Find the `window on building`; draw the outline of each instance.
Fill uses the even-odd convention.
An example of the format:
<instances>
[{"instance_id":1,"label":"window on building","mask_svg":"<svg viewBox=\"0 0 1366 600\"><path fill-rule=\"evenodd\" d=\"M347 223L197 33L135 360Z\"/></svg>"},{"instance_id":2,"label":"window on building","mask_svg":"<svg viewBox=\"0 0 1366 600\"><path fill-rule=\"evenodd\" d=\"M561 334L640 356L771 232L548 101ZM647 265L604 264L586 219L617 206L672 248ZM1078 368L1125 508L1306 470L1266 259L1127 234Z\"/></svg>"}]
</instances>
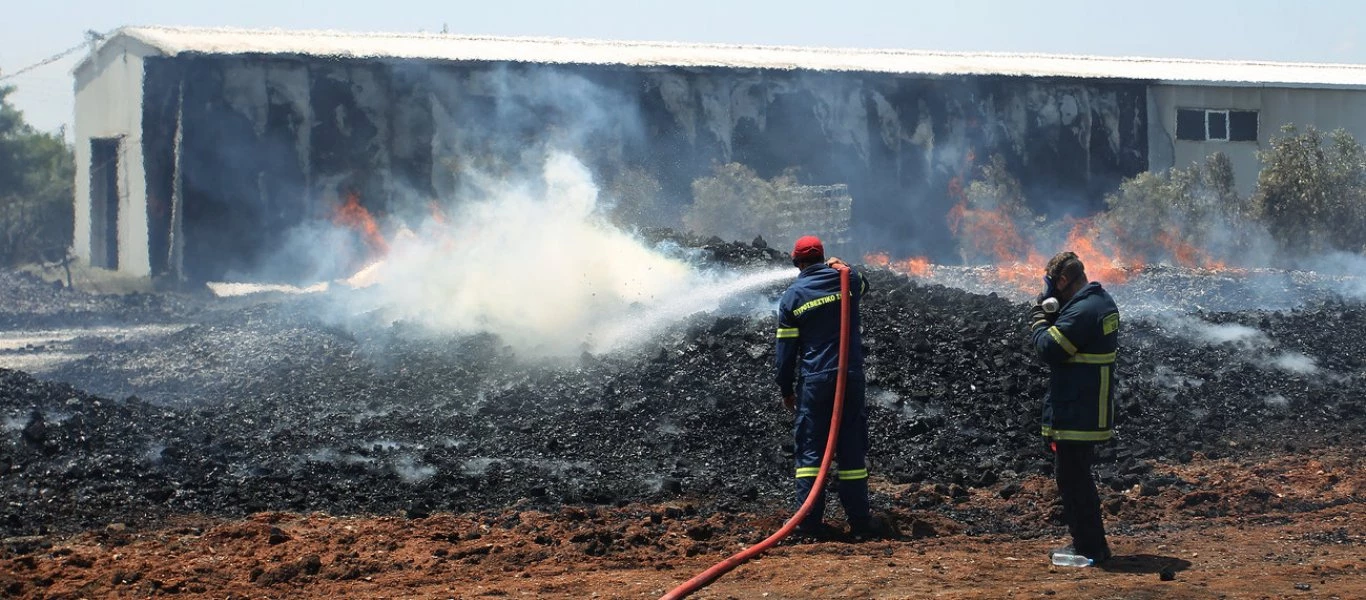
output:
<instances>
[{"instance_id":1,"label":"window on building","mask_svg":"<svg viewBox=\"0 0 1366 600\"><path fill-rule=\"evenodd\" d=\"M1258 113L1254 111L1229 111L1229 140L1237 142L1242 141L1249 141L1256 142L1258 138Z\"/></svg>"},{"instance_id":2,"label":"window on building","mask_svg":"<svg viewBox=\"0 0 1366 600\"><path fill-rule=\"evenodd\" d=\"M1179 109L1177 116L1177 136L1178 140L1196 141L1203 141L1205 138L1205 110L1183 109Z\"/></svg>"},{"instance_id":3,"label":"window on building","mask_svg":"<svg viewBox=\"0 0 1366 600\"><path fill-rule=\"evenodd\" d=\"M1228 141L1228 111L1206 111L1206 139L1213 141Z\"/></svg>"},{"instance_id":4,"label":"window on building","mask_svg":"<svg viewBox=\"0 0 1366 600\"><path fill-rule=\"evenodd\" d=\"M1177 115L1177 139L1187 141L1258 141L1258 111L1223 110L1215 109L1179 109Z\"/></svg>"}]
</instances>

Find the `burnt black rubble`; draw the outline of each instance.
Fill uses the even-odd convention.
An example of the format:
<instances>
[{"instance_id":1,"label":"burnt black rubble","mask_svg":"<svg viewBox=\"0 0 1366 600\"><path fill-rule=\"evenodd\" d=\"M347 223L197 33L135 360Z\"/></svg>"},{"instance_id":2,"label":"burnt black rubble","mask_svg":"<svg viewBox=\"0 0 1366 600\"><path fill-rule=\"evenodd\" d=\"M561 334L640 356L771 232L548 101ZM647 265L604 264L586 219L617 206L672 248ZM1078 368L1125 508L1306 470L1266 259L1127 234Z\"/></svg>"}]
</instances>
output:
<instances>
[{"instance_id":1,"label":"burnt black rubble","mask_svg":"<svg viewBox=\"0 0 1366 600\"><path fill-rule=\"evenodd\" d=\"M749 243L735 242L727 242L716 236L704 237L667 228L646 228L640 232L640 238L657 248L673 249L678 253L704 263L739 268L769 266L785 266L790 264L790 256L785 252L772 246L760 236Z\"/></svg>"},{"instance_id":2,"label":"burnt black rubble","mask_svg":"<svg viewBox=\"0 0 1366 600\"><path fill-rule=\"evenodd\" d=\"M89 357L58 369L45 382L17 371L0 371L0 535L24 535L149 521L180 512L232 516L265 510L324 511L336 514L402 514L695 498L711 510L785 510L791 488L790 417L780 406L771 376L773 317L693 315L638 352L583 356L566 364L527 363L490 335L455 338L428 335L408 323L346 329L320 321L313 299L288 299L199 313L194 323L172 334L98 343ZM1149 461L1187 461L1197 452L1216 457L1328 444L1361 445L1366 417L1362 360L1366 358L1366 318L1361 305L1333 301L1289 311L1202 314L1207 323L1255 327L1264 337L1232 342L1206 341L1176 319L1126 320L1120 369L1117 441L1104 449L1098 477L1111 489L1172 484L1148 480ZM864 317L873 472L892 483L941 483L961 500L970 487L1008 487L1029 474L1049 472L1037 421L1046 372L1023 343L1024 304L919 282L875 268ZM784 257L756 244L704 243L718 262L747 265L781 262Z\"/></svg>"},{"instance_id":3,"label":"burnt black rubble","mask_svg":"<svg viewBox=\"0 0 1366 600\"><path fill-rule=\"evenodd\" d=\"M1114 286L1115 292L1126 299L1123 307L1147 315L1177 307L1181 310L1199 312L1254 310L1288 310L1305 305L1321 304L1341 300L1345 290L1361 285L1356 277L1303 271L1287 271L1271 269L1186 269L1158 265L1146 267L1122 285Z\"/></svg>"},{"instance_id":4,"label":"burnt black rubble","mask_svg":"<svg viewBox=\"0 0 1366 600\"><path fill-rule=\"evenodd\" d=\"M1221 312L1251 310L1290 310L1297 307L1344 300L1357 301L1366 296L1366 286L1358 276L1306 271L1290 271L1275 269L1195 269L1158 265L1149 265L1139 269L1120 270L1126 280L1118 284L1105 281L1122 309L1132 315L1150 316L1174 310L1185 312ZM985 294L1002 287L995 267L935 265L925 280ZM1021 300L1033 294L1020 290L1012 292L1012 297Z\"/></svg>"},{"instance_id":5,"label":"burnt black rubble","mask_svg":"<svg viewBox=\"0 0 1366 600\"><path fill-rule=\"evenodd\" d=\"M30 273L0 270L0 289L4 299L0 306L0 330L88 326L120 324L158 323L178 320L197 311L200 303L190 295L163 293L96 294L64 287L59 283L48 282Z\"/></svg>"}]
</instances>

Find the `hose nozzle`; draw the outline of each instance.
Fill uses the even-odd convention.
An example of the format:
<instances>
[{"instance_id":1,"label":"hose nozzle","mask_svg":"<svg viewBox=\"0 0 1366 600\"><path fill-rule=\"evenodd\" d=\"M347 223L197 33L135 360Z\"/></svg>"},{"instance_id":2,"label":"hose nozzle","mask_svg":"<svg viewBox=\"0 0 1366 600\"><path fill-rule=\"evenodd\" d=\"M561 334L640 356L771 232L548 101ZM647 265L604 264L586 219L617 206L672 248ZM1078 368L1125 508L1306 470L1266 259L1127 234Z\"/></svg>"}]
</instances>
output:
<instances>
[{"instance_id":1,"label":"hose nozzle","mask_svg":"<svg viewBox=\"0 0 1366 600\"><path fill-rule=\"evenodd\" d=\"M1044 300L1041 304L1044 311L1049 314L1057 313L1060 308L1060 303L1056 298L1050 297Z\"/></svg>"}]
</instances>

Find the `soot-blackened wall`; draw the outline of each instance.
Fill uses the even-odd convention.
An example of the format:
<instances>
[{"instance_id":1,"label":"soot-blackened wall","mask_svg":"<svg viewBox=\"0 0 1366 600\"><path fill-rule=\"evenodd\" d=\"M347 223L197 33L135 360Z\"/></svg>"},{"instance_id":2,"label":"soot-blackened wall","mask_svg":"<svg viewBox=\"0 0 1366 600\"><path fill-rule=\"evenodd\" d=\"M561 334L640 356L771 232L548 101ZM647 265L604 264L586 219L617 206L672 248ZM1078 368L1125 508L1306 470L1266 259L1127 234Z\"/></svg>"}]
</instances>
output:
<instances>
[{"instance_id":1,"label":"soot-blackened wall","mask_svg":"<svg viewBox=\"0 0 1366 600\"><path fill-rule=\"evenodd\" d=\"M1102 195L1147 167L1146 87L1143 83L1004 77L929 78L905 75L723 69L319 59L307 57L193 57L159 60L161 76L147 79L147 97L163 99L145 110L157 121L175 117L167 98L183 96L181 163L185 276L195 280L253 277L283 279L304 275L306 266L291 268L283 244L289 230L312 219L326 219L339 199L354 193L371 212L394 216L424 211L430 199L457 197L469 172L511 173L528 148L547 141L576 152L596 172L609 175L627 167L643 168L661 182L666 205L677 211L690 200L690 183L722 162L743 162L767 178L793 168L805 185L847 184L854 199L854 232L870 248L945 257L954 255L944 215L954 202L949 183L992 155L1000 155L1040 211L1088 213L1099 208ZM153 127L163 149L175 130ZM157 164L174 160L160 151Z\"/></svg>"}]
</instances>

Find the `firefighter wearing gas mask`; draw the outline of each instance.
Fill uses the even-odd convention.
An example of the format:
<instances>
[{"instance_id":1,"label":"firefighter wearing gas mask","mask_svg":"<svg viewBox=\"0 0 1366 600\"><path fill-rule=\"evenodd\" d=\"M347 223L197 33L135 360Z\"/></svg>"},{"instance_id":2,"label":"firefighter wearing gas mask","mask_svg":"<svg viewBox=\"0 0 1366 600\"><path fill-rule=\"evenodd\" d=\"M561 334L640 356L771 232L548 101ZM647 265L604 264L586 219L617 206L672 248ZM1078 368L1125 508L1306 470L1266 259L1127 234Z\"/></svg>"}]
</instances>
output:
<instances>
[{"instance_id":1,"label":"firefighter wearing gas mask","mask_svg":"<svg viewBox=\"0 0 1366 600\"><path fill-rule=\"evenodd\" d=\"M1120 318L1116 304L1099 282L1089 282L1082 262L1073 252L1062 252L1049 261L1044 279L1045 290L1029 308L1030 339L1038 356L1050 367L1050 378L1042 416L1042 434L1053 453L1057 485L1062 500L1064 520L1069 528L1073 543L1054 550L1050 555L1055 565L1086 566L1104 561L1112 555L1106 540L1097 490L1092 473L1096 445L1111 439L1115 413L1114 380Z\"/></svg>"}]
</instances>

